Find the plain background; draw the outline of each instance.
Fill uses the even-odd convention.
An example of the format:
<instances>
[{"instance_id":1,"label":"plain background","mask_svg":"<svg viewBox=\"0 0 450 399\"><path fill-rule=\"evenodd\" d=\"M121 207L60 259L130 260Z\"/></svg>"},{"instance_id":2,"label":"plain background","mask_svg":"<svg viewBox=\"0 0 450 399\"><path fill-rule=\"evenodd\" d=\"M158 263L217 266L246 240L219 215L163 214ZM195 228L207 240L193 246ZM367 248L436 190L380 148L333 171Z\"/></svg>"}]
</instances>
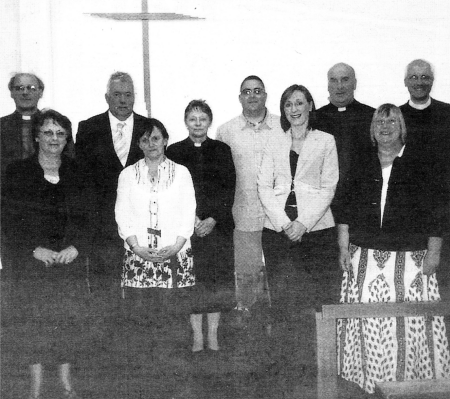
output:
<instances>
[{"instance_id":1,"label":"plain background","mask_svg":"<svg viewBox=\"0 0 450 399\"><path fill-rule=\"evenodd\" d=\"M326 71L336 62L346 62L355 68L358 82L356 99L375 107L387 101L399 105L406 102L408 94L403 82L406 64L415 58L425 58L435 66L435 82L432 95L437 99L450 103L450 2L446 0L230 0L148 0L149 12L163 12L189 15L205 19L181 21L150 21L150 62L152 114L166 125L171 136L170 142L179 141L188 135L183 121L184 109L190 100L198 98L207 100L215 114L209 136L214 137L217 127L241 112L238 96L241 80L252 73L264 79L268 95L267 105L270 111L279 115L279 99L285 88L294 83L302 84L309 88L318 108L328 102ZM43 79L46 88L39 108L52 107L72 119L75 134L79 121L105 111L107 107L104 97L107 81L111 73L118 70L129 72L135 81L136 101L135 110L146 116L143 84L142 23L138 21L119 21L91 16L91 13L123 12L140 13L142 0L0 0L0 115L7 115L15 109L6 83L15 72L34 72Z\"/></svg>"},{"instance_id":2,"label":"plain background","mask_svg":"<svg viewBox=\"0 0 450 399\"><path fill-rule=\"evenodd\" d=\"M412 59L425 58L435 66L435 82L432 96L450 103L450 0L149 0L149 12L184 13L204 20L150 22L150 59L152 114L166 125L171 136L170 142L178 141L188 136L183 120L184 110L189 101L196 98L206 99L215 114L210 136L215 137L216 127L242 112L238 98L240 82L248 75L257 74L264 80L268 94L267 105L271 112L279 114L279 99L284 89L295 82L309 87L318 108L328 102L326 71L335 63L345 62L355 67L358 83L356 99L374 107L386 102L402 105L409 97L403 81L406 66ZM107 110L104 96L109 75L118 70L130 73L134 79L136 94L135 110L145 116L142 49L142 23L138 21L118 21L95 17L91 13L125 12L140 13L141 0L0 0L0 116L10 114L15 108L6 85L14 72L33 72L42 78L46 86L39 108L51 107L68 116L76 132L79 121ZM299 369L304 346L313 352L313 323L301 325L310 333L290 334L290 345L284 338L276 340L287 354L279 376L276 369L267 375L266 368L273 365L267 357L267 341L258 325L255 335L231 329L225 320L222 324L224 345L231 360L220 363L214 359L200 363L199 370L191 371L198 386L186 383L193 396L186 394L178 397L204 397L196 393L205 391L205 397L237 397L232 392L270 392L293 392L291 397L313 397L312 380ZM111 397L125 397L141 388L154 392L170 387L164 378L148 378L165 372L173 380L172 369L180 364L179 354L169 357L155 369L153 363L127 353L121 341L115 341L114 354L103 351L102 342L108 349L112 339L129 335L136 340L148 338L147 330L129 332L124 324L98 338L92 362L77 374L81 391L102 399L107 391ZM9 363L3 363L7 373L5 391L24 393L26 388L25 370L14 369L14 350ZM217 374L220 382L210 393L207 389ZM132 375L130 392L124 378ZM315 359L312 353L308 359L313 371ZM192 362L185 362L187 371ZM262 378L254 380L254 374Z\"/></svg>"}]
</instances>

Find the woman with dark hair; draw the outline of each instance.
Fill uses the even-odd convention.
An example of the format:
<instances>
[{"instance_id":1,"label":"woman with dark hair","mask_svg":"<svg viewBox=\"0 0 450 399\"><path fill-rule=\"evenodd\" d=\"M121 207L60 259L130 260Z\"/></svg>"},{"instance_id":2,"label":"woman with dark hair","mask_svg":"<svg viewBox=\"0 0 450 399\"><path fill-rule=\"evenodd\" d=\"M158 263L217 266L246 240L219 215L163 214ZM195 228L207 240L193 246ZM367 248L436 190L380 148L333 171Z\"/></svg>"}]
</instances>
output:
<instances>
[{"instance_id":1,"label":"woman with dark hair","mask_svg":"<svg viewBox=\"0 0 450 399\"><path fill-rule=\"evenodd\" d=\"M258 178L258 190L266 215L265 226L263 232L263 248L272 301L273 318L281 322L286 319L293 308L289 306L297 303L300 288L302 283L301 274L304 269L311 270L313 260L320 262L321 246L325 242L330 242L331 230L335 223L330 208L330 204L333 198L339 174L336 148L333 136L314 129L311 124L315 109L314 102L310 93L303 85L292 85L284 91L280 100L281 124L285 133L271 136L265 149Z\"/></svg>"},{"instance_id":2,"label":"woman with dark hair","mask_svg":"<svg viewBox=\"0 0 450 399\"><path fill-rule=\"evenodd\" d=\"M169 136L163 124L155 119L150 119L145 127L139 135L137 144L144 154L144 158L123 170L119 177L115 213L120 235L124 242L125 251L121 285L126 299L129 304L129 311L143 321L147 320L152 325L168 323L190 313L190 289L195 283L193 271L193 261L190 238L194 231L196 201L190 172L183 166L175 163L164 156Z\"/></svg>"},{"instance_id":3,"label":"woman with dark hair","mask_svg":"<svg viewBox=\"0 0 450 399\"><path fill-rule=\"evenodd\" d=\"M192 175L197 203L195 233L192 238L192 246L195 263L194 267L196 279L195 300L190 319L194 334L193 352L200 352L203 348L202 314L207 313L208 333L208 349L215 351L219 349L217 331L221 312L232 309L234 305L234 280L233 231L234 225L231 211L233 203L236 176L230 148L224 143L211 139L206 135L213 119L211 108L203 100L192 100L185 110L184 118L189 134L188 138L169 147L166 154L169 158L187 167Z\"/></svg>"},{"instance_id":4,"label":"woman with dark hair","mask_svg":"<svg viewBox=\"0 0 450 399\"><path fill-rule=\"evenodd\" d=\"M22 350L29 360L32 381L30 398L40 398L43 379L43 364L59 364L59 374L66 398L77 398L70 379L70 364L74 360L79 341L79 325L74 325L73 320L79 320L85 310L83 304L83 294L87 294L84 266L79 260L79 254L86 246L83 228L86 221L74 161L62 154L72 136L71 123L68 118L53 110L44 110L35 120L33 126L33 137L39 149L30 158L12 163L7 167L4 189L6 198L5 231L8 235L8 241L14 244L13 262L11 275L16 298L14 312L19 312L23 320L30 320L28 339L21 342Z\"/></svg>"},{"instance_id":5,"label":"woman with dark hair","mask_svg":"<svg viewBox=\"0 0 450 399\"><path fill-rule=\"evenodd\" d=\"M442 188L446 186L439 173L434 173L433 160L420 156L405 145L407 136L404 119L399 108L391 104L383 104L375 111L371 126L371 134L374 150L363 162L353 168L337 194L340 204L335 214L338 226L340 256L338 260L344 273L341 291L341 303L380 302L435 301L440 299L435 273L440 261L440 253L445 220L446 194ZM373 393L376 381L399 381L415 379L450 378L450 358L443 317L398 317L394 318L343 319L338 321L339 372L342 377L359 385L368 392Z\"/></svg>"}]
</instances>

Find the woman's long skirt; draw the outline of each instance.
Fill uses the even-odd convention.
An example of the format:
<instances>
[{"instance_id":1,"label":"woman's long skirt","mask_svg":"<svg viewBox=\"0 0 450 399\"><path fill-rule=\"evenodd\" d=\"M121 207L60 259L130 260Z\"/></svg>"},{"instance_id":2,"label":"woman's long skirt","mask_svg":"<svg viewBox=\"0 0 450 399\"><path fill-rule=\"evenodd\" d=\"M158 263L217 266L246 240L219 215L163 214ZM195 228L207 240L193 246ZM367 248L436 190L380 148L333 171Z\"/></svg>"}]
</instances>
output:
<instances>
[{"instance_id":1,"label":"woman's long skirt","mask_svg":"<svg viewBox=\"0 0 450 399\"><path fill-rule=\"evenodd\" d=\"M443 317L388 317L384 318L347 319L338 320L338 372L344 379L354 382L369 393L373 393L376 381L401 381L419 379L450 378L450 359L448 341ZM440 297L435 274L427 276L422 273L423 261L426 254L426 250L406 252L383 251L358 247L350 244L351 260L351 269L343 275L340 303L403 302L426 301L439 301Z\"/></svg>"}]
</instances>

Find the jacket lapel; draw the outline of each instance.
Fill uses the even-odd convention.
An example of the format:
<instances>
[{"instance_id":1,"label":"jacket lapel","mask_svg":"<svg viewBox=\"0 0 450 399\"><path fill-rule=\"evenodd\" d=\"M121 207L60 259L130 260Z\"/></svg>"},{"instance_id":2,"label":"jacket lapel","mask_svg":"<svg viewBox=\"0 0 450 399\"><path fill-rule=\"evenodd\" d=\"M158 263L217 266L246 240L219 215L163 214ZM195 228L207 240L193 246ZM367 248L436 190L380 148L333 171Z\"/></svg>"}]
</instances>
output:
<instances>
[{"instance_id":1,"label":"jacket lapel","mask_svg":"<svg viewBox=\"0 0 450 399\"><path fill-rule=\"evenodd\" d=\"M314 134L309 134L306 139L303 146L302 150L297 163L296 175L296 179L305 176L309 169L312 163L317 162L317 153L319 149L317 145L317 139Z\"/></svg>"}]
</instances>

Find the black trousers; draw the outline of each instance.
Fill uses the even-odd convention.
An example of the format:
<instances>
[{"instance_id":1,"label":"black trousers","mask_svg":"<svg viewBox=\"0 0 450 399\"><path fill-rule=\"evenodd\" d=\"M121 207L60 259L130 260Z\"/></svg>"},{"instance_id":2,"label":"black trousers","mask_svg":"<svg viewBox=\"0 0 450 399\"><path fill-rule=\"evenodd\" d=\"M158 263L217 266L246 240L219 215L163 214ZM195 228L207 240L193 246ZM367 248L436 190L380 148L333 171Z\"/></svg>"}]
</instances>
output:
<instances>
[{"instance_id":1,"label":"black trousers","mask_svg":"<svg viewBox=\"0 0 450 399\"><path fill-rule=\"evenodd\" d=\"M285 320L293 317L303 309L308 308L320 308L321 304L329 301L323 299L323 290L330 292L327 287L332 284L335 293L339 293L340 277L337 261L337 246L334 228L326 229L304 234L300 243L294 243L288 239L284 232L278 232L265 228L262 235L262 241L272 305L272 315L275 320ZM337 302L337 297L331 302ZM330 279L328 275L335 276Z\"/></svg>"}]
</instances>

